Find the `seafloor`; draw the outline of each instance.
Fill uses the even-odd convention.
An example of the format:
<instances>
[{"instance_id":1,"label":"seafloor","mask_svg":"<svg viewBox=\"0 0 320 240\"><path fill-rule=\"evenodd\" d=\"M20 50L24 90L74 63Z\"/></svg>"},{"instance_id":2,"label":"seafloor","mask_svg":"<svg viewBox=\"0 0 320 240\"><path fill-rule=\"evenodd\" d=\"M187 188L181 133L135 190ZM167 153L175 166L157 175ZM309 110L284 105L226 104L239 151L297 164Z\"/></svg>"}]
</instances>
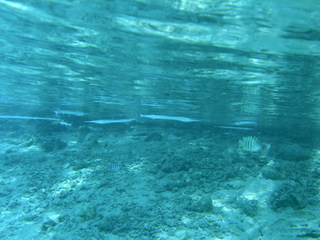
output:
<instances>
[{"instance_id":1,"label":"seafloor","mask_svg":"<svg viewBox=\"0 0 320 240\"><path fill-rule=\"evenodd\" d=\"M94 125L71 127L63 126L43 121L31 121L8 120L1 122L0 157L0 240L84 240L111 239L206 239L211 240L256 239L265 240L320 239L320 200L319 196L320 154L313 146L284 138L266 136L244 131L209 128L187 124L151 124L145 123Z\"/></svg>"}]
</instances>

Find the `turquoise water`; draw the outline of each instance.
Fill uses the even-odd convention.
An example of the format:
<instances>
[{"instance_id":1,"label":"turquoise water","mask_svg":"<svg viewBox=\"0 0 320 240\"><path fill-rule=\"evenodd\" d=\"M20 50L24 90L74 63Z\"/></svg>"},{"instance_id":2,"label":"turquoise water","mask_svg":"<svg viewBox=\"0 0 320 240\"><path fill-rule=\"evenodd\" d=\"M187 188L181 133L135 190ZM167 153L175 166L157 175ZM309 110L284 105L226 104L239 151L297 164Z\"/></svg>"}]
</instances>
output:
<instances>
[{"instance_id":1,"label":"turquoise water","mask_svg":"<svg viewBox=\"0 0 320 240\"><path fill-rule=\"evenodd\" d=\"M136 118L144 114L188 117L214 124L226 124L237 121L256 121L261 126L291 127L299 125L316 129L319 125L319 14L317 1L308 1L303 3L288 1L25 1L21 2L1 1L1 69L1 115L24 115L41 117L54 117L54 110L80 111L86 114L86 120L124 118Z\"/></svg>"},{"instance_id":2,"label":"turquoise water","mask_svg":"<svg viewBox=\"0 0 320 240\"><path fill-rule=\"evenodd\" d=\"M18 1L0 0L0 130L3 136L0 149L3 172L0 193L1 208L12 222L0 223L0 239L281 239L294 239L290 229L282 232L274 226L278 225L285 229L295 225L295 236L319 240L320 233L313 226L319 226L317 188L319 175L320 91L320 2L315 0L297 1L277 0L226 0L120 0L32 0ZM152 202L148 209L149 215L145 216L133 206L141 206L139 198L132 202L127 199L116 217L106 214L117 206L92 202L89 197L83 197L85 204L70 197L60 197L70 183L74 192L82 192L76 186L84 184L84 195L99 199L102 185L109 189L116 188L117 201L121 203L122 194L139 170L138 178L145 183L155 184L155 192L140 193L143 184L137 180L132 181L139 186L126 193L131 196L142 194L141 202ZM181 200L176 193L192 202L212 200L213 209L201 210L191 204L193 208L176 207L187 214L175 218L176 213L169 208ZM32 159L31 175L42 179L26 185L19 195L19 181L25 181L29 164L24 161ZM15 230L10 230L16 211L13 201L18 201L22 209L29 209L16 222ZM235 201L236 197L221 200L221 196L241 193L226 193L231 187L235 191L243 191L243 199ZM131 227L116 222L125 222L131 218L146 225ZM291 196L281 200L281 193L295 189L301 188L298 193L283 193ZM48 203L33 208L31 199ZM218 215L230 220L230 225L223 225ZM173 205L163 206L158 202L171 200ZM285 222L282 218L297 219L297 223ZM171 163L168 159L183 162L182 166ZM203 165L213 172L217 179L204 170ZM312 222L304 232L303 221ZM103 182L102 172L108 175L108 183ZM235 221L232 226L232 219L242 219L247 225ZM105 190L103 199L114 194ZM90 183L89 172L97 176ZM30 201L24 208L22 198ZM162 218L160 208L167 209ZM187 156L191 157L186 163L181 161ZM310 202L303 202L302 198L311 198ZM295 214L302 209L307 209L304 213ZM228 177L219 174L228 171ZM70 210L63 214L63 207ZM91 187L97 191L88 192ZM264 214L270 218L263 220ZM302 169L296 172L289 169Z\"/></svg>"}]
</instances>

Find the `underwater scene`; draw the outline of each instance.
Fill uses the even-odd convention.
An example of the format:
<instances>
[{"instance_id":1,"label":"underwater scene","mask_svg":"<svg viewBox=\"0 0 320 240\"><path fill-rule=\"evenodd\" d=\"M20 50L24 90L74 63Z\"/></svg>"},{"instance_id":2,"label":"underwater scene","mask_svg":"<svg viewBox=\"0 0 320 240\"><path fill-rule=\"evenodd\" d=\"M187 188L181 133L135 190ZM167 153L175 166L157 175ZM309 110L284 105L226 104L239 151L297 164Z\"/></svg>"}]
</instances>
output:
<instances>
[{"instance_id":1,"label":"underwater scene","mask_svg":"<svg viewBox=\"0 0 320 240\"><path fill-rule=\"evenodd\" d=\"M320 0L55 0L0 0L0 240L284 240L312 240L320 238Z\"/></svg>"}]
</instances>

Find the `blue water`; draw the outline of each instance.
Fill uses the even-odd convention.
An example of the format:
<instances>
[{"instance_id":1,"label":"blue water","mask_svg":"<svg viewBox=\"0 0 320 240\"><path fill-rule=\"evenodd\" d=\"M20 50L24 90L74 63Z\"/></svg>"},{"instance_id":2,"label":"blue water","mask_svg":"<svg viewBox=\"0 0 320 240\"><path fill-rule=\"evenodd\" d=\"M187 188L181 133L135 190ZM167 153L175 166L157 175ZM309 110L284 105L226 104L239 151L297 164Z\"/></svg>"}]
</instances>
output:
<instances>
[{"instance_id":1,"label":"blue water","mask_svg":"<svg viewBox=\"0 0 320 240\"><path fill-rule=\"evenodd\" d=\"M256 121L261 125L289 127L300 125L315 128L319 126L319 22L318 1L308 1L303 3L287 1L85 1L31 1L15 2L2 0L1 5L1 80L1 115L18 115L38 117L54 117L54 111L78 111L86 114L86 120L138 118L141 114L187 117L215 124L225 124L238 121Z\"/></svg>"},{"instance_id":2,"label":"blue water","mask_svg":"<svg viewBox=\"0 0 320 240\"><path fill-rule=\"evenodd\" d=\"M294 1L284 0L158 0L30 0L18 1L0 0L0 129L8 138L17 126L33 126L45 133L46 124L58 125L58 132L77 132L84 128L92 129L107 125L121 125L130 126L168 122L172 128L180 124L186 129L209 129L226 135L235 134L254 135L293 140L315 153L319 144L320 120L320 4L317 0ZM184 139L178 136L168 134L168 139ZM17 131L11 137L26 135ZM305 150L297 150L301 156ZM118 239L97 237L94 239ZM192 236L190 239L205 239ZM156 239L169 239L152 236ZM176 237L170 239L188 239ZM309 171L320 171L315 168Z\"/></svg>"}]
</instances>

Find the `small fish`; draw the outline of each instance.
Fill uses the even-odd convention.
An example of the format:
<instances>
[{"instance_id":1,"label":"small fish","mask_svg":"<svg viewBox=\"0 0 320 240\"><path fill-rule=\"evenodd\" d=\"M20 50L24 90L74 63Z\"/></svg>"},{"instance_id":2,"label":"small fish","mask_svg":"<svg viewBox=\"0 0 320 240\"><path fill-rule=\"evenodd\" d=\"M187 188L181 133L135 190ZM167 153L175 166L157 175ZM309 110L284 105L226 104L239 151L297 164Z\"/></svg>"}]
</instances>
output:
<instances>
[{"instance_id":1,"label":"small fish","mask_svg":"<svg viewBox=\"0 0 320 240\"><path fill-rule=\"evenodd\" d=\"M42 120L55 121L59 121L59 119L55 118L40 117L36 117L22 116L17 116L7 115L3 115L5 116L0 116L0 119L20 119L35 120Z\"/></svg>"},{"instance_id":2,"label":"small fish","mask_svg":"<svg viewBox=\"0 0 320 240\"><path fill-rule=\"evenodd\" d=\"M243 130L255 130L253 128L245 127L230 126L215 126L218 128L228 129Z\"/></svg>"},{"instance_id":3,"label":"small fish","mask_svg":"<svg viewBox=\"0 0 320 240\"><path fill-rule=\"evenodd\" d=\"M239 140L238 144L238 148L241 150L249 152L258 152L261 148L261 146L257 138L253 136L247 136L249 137L244 137Z\"/></svg>"},{"instance_id":4,"label":"small fish","mask_svg":"<svg viewBox=\"0 0 320 240\"><path fill-rule=\"evenodd\" d=\"M118 123L124 123L133 121L136 119L120 119L114 120L110 119L106 119L104 120L100 120L84 121L87 123L103 124Z\"/></svg>"},{"instance_id":5,"label":"small fish","mask_svg":"<svg viewBox=\"0 0 320 240\"><path fill-rule=\"evenodd\" d=\"M76 111L62 110L56 110L53 112L57 115L71 115L80 117L85 115L86 114L80 111Z\"/></svg>"},{"instance_id":6,"label":"small fish","mask_svg":"<svg viewBox=\"0 0 320 240\"><path fill-rule=\"evenodd\" d=\"M72 124L64 121L59 121L59 124L65 126L72 126Z\"/></svg>"},{"instance_id":7,"label":"small fish","mask_svg":"<svg viewBox=\"0 0 320 240\"><path fill-rule=\"evenodd\" d=\"M120 165L114 163L110 165L109 170L113 172L119 171L120 169Z\"/></svg>"},{"instance_id":8,"label":"small fish","mask_svg":"<svg viewBox=\"0 0 320 240\"><path fill-rule=\"evenodd\" d=\"M257 122L251 121L236 121L238 122L234 122L230 125L237 126L243 126L250 127L248 126L253 127L257 127Z\"/></svg>"},{"instance_id":9,"label":"small fish","mask_svg":"<svg viewBox=\"0 0 320 240\"><path fill-rule=\"evenodd\" d=\"M189 118L185 117L176 117L172 116L158 115L145 115L141 114L140 117L152 119L159 120L171 120L185 122L199 122L199 120Z\"/></svg>"}]
</instances>

